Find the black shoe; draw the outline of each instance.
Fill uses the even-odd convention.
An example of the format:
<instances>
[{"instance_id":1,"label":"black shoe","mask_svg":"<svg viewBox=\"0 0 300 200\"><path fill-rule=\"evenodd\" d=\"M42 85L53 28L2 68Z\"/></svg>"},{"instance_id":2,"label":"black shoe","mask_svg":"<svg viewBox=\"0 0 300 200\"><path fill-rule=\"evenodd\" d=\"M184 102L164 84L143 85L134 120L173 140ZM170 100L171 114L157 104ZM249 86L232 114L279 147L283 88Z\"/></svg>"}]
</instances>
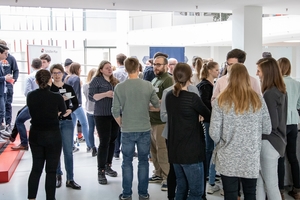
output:
<instances>
[{"instance_id":1,"label":"black shoe","mask_svg":"<svg viewBox=\"0 0 300 200\"><path fill-rule=\"evenodd\" d=\"M62 184L62 179L61 175L56 175L56 188L60 188Z\"/></svg>"},{"instance_id":2,"label":"black shoe","mask_svg":"<svg viewBox=\"0 0 300 200\"><path fill-rule=\"evenodd\" d=\"M106 183L107 185L107 180L105 175L105 171L103 169L102 171L98 171L98 180L99 184L105 185Z\"/></svg>"},{"instance_id":3,"label":"black shoe","mask_svg":"<svg viewBox=\"0 0 300 200\"><path fill-rule=\"evenodd\" d=\"M106 166L105 173L107 175L111 177L117 177L117 172L113 170L112 170L111 166L107 164Z\"/></svg>"},{"instance_id":4,"label":"black shoe","mask_svg":"<svg viewBox=\"0 0 300 200\"><path fill-rule=\"evenodd\" d=\"M81 188L80 184L79 186L75 181L67 181L66 183L66 187L71 187L73 189L80 190Z\"/></svg>"},{"instance_id":5,"label":"black shoe","mask_svg":"<svg viewBox=\"0 0 300 200\"><path fill-rule=\"evenodd\" d=\"M92 152L92 157L98 156L97 155L97 148L95 147L93 147Z\"/></svg>"}]
</instances>

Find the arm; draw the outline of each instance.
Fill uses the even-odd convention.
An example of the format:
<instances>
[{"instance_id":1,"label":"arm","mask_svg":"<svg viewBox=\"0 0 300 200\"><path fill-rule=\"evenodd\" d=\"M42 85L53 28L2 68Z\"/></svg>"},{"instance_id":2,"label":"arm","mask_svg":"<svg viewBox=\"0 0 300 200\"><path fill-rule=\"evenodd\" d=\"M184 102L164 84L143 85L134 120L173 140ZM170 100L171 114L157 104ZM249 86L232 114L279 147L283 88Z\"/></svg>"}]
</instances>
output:
<instances>
[{"instance_id":1,"label":"arm","mask_svg":"<svg viewBox=\"0 0 300 200\"><path fill-rule=\"evenodd\" d=\"M220 90L220 85L219 80L220 80L219 78L216 82L216 83L213 88L213 92L211 100L212 101L217 98L221 91Z\"/></svg>"},{"instance_id":2,"label":"arm","mask_svg":"<svg viewBox=\"0 0 300 200\"><path fill-rule=\"evenodd\" d=\"M153 86L151 84L152 89L152 93L150 98L150 102L155 108L159 108L160 106L159 100L160 101Z\"/></svg>"},{"instance_id":3,"label":"arm","mask_svg":"<svg viewBox=\"0 0 300 200\"><path fill-rule=\"evenodd\" d=\"M271 122L269 112L266 104L264 100L262 98L262 134L266 134L268 135L270 134L272 129L271 124Z\"/></svg>"},{"instance_id":4,"label":"arm","mask_svg":"<svg viewBox=\"0 0 300 200\"><path fill-rule=\"evenodd\" d=\"M193 97L193 104L198 113L205 119L209 119L211 117L211 113L210 111L205 105L202 101L201 98L195 95Z\"/></svg>"},{"instance_id":5,"label":"arm","mask_svg":"<svg viewBox=\"0 0 300 200\"><path fill-rule=\"evenodd\" d=\"M200 95L201 99L208 109L211 110L212 108L211 103L211 99L213 87L212 85L205 84L207 85L203 85L202 87L198 87L198 88Z\"/></svg>"},{"instance_id":6,"label":"arm","mask_svg":"<svg viewBox=\"0 0 300 200\"><path fill-rule=\"evenodd\" d=\"M122 120L120 114L121 109L121 105L118 89L118 84L115 89L115 92L114 97L112 102L112 106L111 111L112 109L112 114L118 124L119 124L120 128L122 124Z\"/></svg>"},{"instance_id":7,"label":"arm","mask_svg":"<svg viewBox=\"0 0 300 200\"><path fill-rule=\"evenodd\" d=\"M73 112L78 108L79 104L77 97L73 88L71 86L70 89L72 91L68 91L72 93L72 97L73 96L75 97L71 98L72 106L71 111L72 109L72 113Z\"/></svg>"},{"instance_id":8,"label":"arm","mask_svg":"<svg viewBox=\"0 0 300 200\"><path fill-rule=\"evenodd\" d=\"M59 94L55 94L57 97L58 109L58 113L59 111L60 115L64 115L68 113L66 113L67 109L66 111L66 107L63 97Z\"/></svg>"},{"instance_id":9,"label":"arm","mask_svg":"<svg viewBox=\"0 0 300 200\"><path fill-rule=\"evenodd\" d=\"M163 92L163 94L161 100L160 113L160 117L162 122L167 122L167 118L168 118L167 114L165 101L166 97L166 93L167 94L169 90L165 89Z\"/></svg>"},{"instance_id":10,"label":"arm","mask_svg":"<svg viewBox=\"0 0 300 200\"><path fill-rule=\"evenodd\" d=\"M272 131L270 132L276 131L279 125L279 118L277 108L277 100L275 96L274 96L272 92L268 91L264 93L264 96L263 96L267 106L269 113L271 121L272 127Z\"/></svg>"},{"instance_id":11,"label":"arm","mask_svg":"<svg viewBox=\"0 0 300 200\"><path fill-rule=\"evenodd\" d=\"M25 83L25 91L24 92L25 98L29 92L32 91L32 87L33 89L32 84L30 77L27 77Z\"/></svg>"},{"instance_id":12,"label":"arm","mask_svg":"<svg viewBox=\"0 0 300 200\"><path fill-rule=\"evenodd\" d=\"M222 134L223 126L223 115L222 111L218 105L218 102L216 101L215 100L212 104L212 112L211 119L213 119L210 123L209 134L212 139L215 143L216 144L219 142Z\"/></svg>"},{"instance_id":13,"label":"arm","mask_svg":"<svg viewBox=\"0 0 300 200\"><path fill-rule=\"evenodd\" d=\"M11 58L11 64L10 62L11 68L13 72L12 71L13 78L15 81L16 82L18 78L19 74L19 71L18 66L16 60L12 55Z\"/></svg>"}]
</instances>

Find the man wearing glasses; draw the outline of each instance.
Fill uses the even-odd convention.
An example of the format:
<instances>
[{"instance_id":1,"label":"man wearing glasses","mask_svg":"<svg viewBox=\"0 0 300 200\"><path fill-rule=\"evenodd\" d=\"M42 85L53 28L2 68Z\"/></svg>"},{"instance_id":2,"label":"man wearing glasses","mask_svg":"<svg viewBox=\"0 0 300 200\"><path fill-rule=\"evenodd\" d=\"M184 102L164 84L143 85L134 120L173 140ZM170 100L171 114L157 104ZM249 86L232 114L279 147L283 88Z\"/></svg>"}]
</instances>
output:
<instances>
[{"instance_id":1,"label":"man wearing glasses","mask_svg":"<svg viewBox=\"0 0 300 200\"><path fill-rule=\"evenodd\" d=\"M226 66L227 74L221 77L217 80L213 91L212 100L213 100L226 88L228 84L227 80L230 73L230 70L233 64L238 63L244 63L246 59L246 53L242 50L238 49L234 49L227 53L227 59ZM259 83L257 79L251 76L250 77L251 85L253 90L259 94L261 94L261 89Z\"/></svg>"},{"instance_id":2,"label":"man wearing glasses","mask_svg":"<svg viewBox=\"0 0 300 200\"><path fill-rule=\"evenodd\" d=\"M167 191L167 181L166 181L169 170L169 165L168 160L167 149L165 141L165 138L162 137L162 133L165 126L165 122L162 122L160 118L160 113L159 109L156 109L150 106L150 110L151 134L151 144L150 148L152 161L154 166L154 174L149 179L149 183L162 183L161 190L163 191ZM156 53L154 56L154 62L153 62L155 78L151 82L155 89L158 97L160 99L162 98L163 90L173 85L172 77L168 74L167 69L168 62L166 54L160 53Z\"/></svg>"},{"instance_id":3,"label":"man wearing glasses","mask_svg":"<svg viewBox=\"0 0 300 200\"><path fill-rule=\"evenodd\" d=\"M168 72L171 76L173 73L173 71L175 67L178 62L177 59L173 58L169 58L168 61Z\"/></svg>"}]
</instances>

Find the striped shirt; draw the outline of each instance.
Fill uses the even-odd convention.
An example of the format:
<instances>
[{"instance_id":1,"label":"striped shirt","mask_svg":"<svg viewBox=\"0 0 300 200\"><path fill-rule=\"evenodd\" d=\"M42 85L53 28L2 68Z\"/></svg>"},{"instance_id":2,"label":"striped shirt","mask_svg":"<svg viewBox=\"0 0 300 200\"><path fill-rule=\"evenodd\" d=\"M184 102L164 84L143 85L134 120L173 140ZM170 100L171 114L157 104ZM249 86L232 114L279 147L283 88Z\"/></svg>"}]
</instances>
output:
<instances>
[{"instance_id":1,"label":"striped shirt","mask_svg":"<svg viewBox=\"0 0 300 200\"><path fill-rule=\"evenodd\" d=\"M114 91L114 87L113 87L110 82L106 81L104 77L101 75L93 78L89 85L89 94L88 96L90 101L95 102L94 112L94 116L112 116L111 110L112 104L112 98L105 97L97 101L92 97L96 94L97 94L106 92L110 90Z\"/></svg>"}]
</instances>

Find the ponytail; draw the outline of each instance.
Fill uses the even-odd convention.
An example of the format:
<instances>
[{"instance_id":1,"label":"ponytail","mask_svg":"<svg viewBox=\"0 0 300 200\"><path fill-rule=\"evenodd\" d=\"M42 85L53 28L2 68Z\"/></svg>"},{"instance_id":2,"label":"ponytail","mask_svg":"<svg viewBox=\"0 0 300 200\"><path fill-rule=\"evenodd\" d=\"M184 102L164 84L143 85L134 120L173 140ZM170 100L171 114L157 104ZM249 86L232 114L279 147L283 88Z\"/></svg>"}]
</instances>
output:
<instances>
[{"instance_id":1,"label":"ponytail","mask_svg":"<svg viewBox=\"0 0 300 200\"><path fill-rule=\"evenodd\" d=\"M201 58L197 58L195 63L195 67L197 74L199 81L201 77L201 71L203 63L203 60Z\"/></svg>"},{"instance_id":2,"label":"ponytail","mask_svg":"<svg viewBox=\"0 0 300 200\"><path fill-rule=\"evenodd\" d=\"M174 86L173 92L174 96L178 97L180 92L182 88L182 86L178 81Z\"/></svg>"},{"instance_id":3,"label":"ponytail","mask_svg":"<svg viewBox=\"0 0 300 200\"><path fill-rule=\"evenodd\" d=\"M209 75L208 67L209 66L205 63L202 68L201 75L201 80L206 79L207 79Z\"/></svg>"}]
</instances>

